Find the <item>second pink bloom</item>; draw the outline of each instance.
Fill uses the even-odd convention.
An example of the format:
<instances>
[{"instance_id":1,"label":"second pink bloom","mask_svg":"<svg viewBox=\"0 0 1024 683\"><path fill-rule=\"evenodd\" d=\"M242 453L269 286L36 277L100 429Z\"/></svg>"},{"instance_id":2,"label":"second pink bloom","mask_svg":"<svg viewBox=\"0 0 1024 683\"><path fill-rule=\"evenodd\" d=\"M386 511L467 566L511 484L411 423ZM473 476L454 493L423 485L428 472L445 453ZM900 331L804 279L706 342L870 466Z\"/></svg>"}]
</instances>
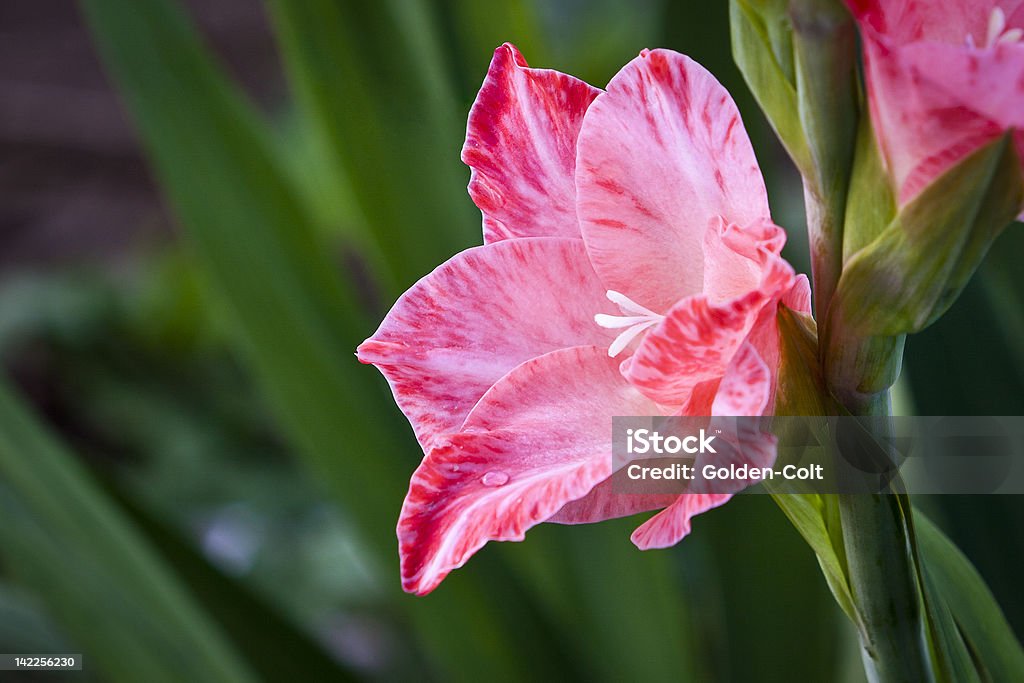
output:
<instances>
[{"instance_id":1,"label":"second pink bloom","mask_svg":"<svg viewBox=\"0 0 1024 683\"><path fill-rule=\"evenodd\" d=\"M952 0L948 2L920 2L912 0L847 0L860 27L863 41L869 101L876 134L894 180L901 205L915 198L931 181L972 152L1012 129L1018 153L1024 160L1024 4L1019 0Z\"/></svg>"}]
</instances>

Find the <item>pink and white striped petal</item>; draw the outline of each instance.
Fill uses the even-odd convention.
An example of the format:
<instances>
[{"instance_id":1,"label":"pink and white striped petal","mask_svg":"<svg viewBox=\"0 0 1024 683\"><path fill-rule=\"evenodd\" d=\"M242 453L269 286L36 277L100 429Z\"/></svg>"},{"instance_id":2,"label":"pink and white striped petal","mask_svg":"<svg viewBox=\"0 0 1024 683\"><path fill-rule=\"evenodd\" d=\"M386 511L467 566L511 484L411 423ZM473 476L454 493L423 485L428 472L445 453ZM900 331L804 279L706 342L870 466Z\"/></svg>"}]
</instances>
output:
<instances>
[{"instance_id":1,"label":"pink and white striped petal","mask_svg":"<svg viewBox=\"0 0 1024 683\"><path fill-rule=\"evenodd\" d=\"M760 292L755 291L742 298L720 305L714 305L703 295L688 297L671 309L664 320L650 331L630 358L623 362L622 371L626 378L651 400L666 406L680 407L689 402L695 389L699 384L721 378L733 357L749 333L765 301Z\"/></svg>"},{"instance_id":2,"label":"pink and white striped petal","mask_svg":"<svg viewBox=\"0 0 1024 683\"><path fill-rule=\"evenodd\" d=\"M690 403L694 389L698 384L721 378L733 357L767 307L766 319L774 326L775 303L791 291L797 280L792 268L778 255L784 242L784 231L767 221L757 221L742 230L717 219L703 236L702 262L706 263L704 293L681 300L644 337L633 356L623 363L623 374L647 396L658 403L677 408Z\"/></svg>"},{"instance_id":3,"label":"pink and white striped petal","mask_svg":"<svg viewBox=\"0 0 1024 683\"><path fill-rule=\"evenodd\" d=\"M641 550L665 548L673 546L690 533L692 517L728 502L732 496L725 493L699 494L679 494L673 503L649 519L632 533L631 540Z\"/></svg>"},{"instance_id":4,"label":"pink and white striped petal","mask_svg":"<svg viewBox=\"0 0 1024 683\"><path fill-rule=\"evenodd\" d=\"M869 37L865 42L871 109L880 145L895 181L899 202L905 204L913 199L933 180L972 152L1002 135L1021 115L1024 105L1005 111L992 98L996 92L1006 97L1016 93L1019 102L1024 102L1024 81L1019 90L1013 79L1003 82L993 93L984 94L977 88L971 87L958 94L949 90L943 80L958 81L954 70L974 63L980 72L982 57L966 54L969 49L945 45L917 45L891 50ZM1016 73L1017 81L1024 75L1024 46L1012 46L1020 49L998 48L999 52L1021 53L1014 59L1007 59L999 73L1009 79ZM928 76L921 69L922 60L944 63L948 66ZM1024 140L1017 134L1018 149L1024 151ZM995 61L990 54L984 61ZM961 73L961 79L973 78ZM978 109L987 104L986 111Z\"/></svg>"},{"instance_id":5,"label":"pink and white striped petal","mask_svg":"<svg viewBox=\"0 0 1024 683\"><path fill-rule=\"evenodd\" d=\"M468 192L484 215L484 242L489 243L516 237L545 236L580 237L576 215L574 175L577 137L587 108L600 91L573 77L553 70L529 68L525 59L513 45L506 43L496 50L484 82L470 113L462 160L473 169Z\"/></svg>"},{"instance_id":6,"label":"pink and white striped petal","mask_svg":"<svg viewBox=\"0 0 1024 683\"><path fill-rule=\"evenodd\" d=\"M618 291L640 304L662 314L681 298L700 292L703 281L702 241L712 219L721 215L728 222L743 225L770 218L765 188L751 145L731 97L709 72L689 58L668 50L645 51L623 68L589 107L579 137L576 169L577 211L590 258L607 289Z\"/></svg>"},{"instance_id":7,"label":"pink and white striped petal","mask_svg":"<svg viewBox=\"0 0 1024 683\"><path fill-rule=\"evenodd\" d=\"M429 450L436 434L457 431L473 406L496 381L520 363L557 349L586 344L609 345L616 334L593 323L594 312L613 309L588 261L581 239L527 238L473 248L460 253L414 285L396 303L374 335L357 348L359 361L376 365L387 378L399 407L407 415L422 446Z\"/></svg>"},{"instance_id":8,"label":"pink and white striped petal","mask_svg":"<svg viewBox=\"0 0 1024 683\"><path fill-rule=\"evenodd\" d=\"M704 236L703 247L704 272L702 290L713 302L718 303L741 297L753 290L760 288L765 265L771 257L780 254L786 239L784 230L769 221L760 221L745 227L727 223L721 216L713 218Z\"/></svg>"},{"instance_id":9,"label":"pink and white striped petal","mask_svg":"<svg viewBox=\"0 0 1024 683\"><path fill-rule=\"evenodd\" d=\"M716 481L712 486L702 479L695 482L694 492L680 495L673 503L644 523L630 537L640 549L664 548L676 544L690 532L692 518L696 515L723 504L733 495L756 481ZM744 343L727 369L716 394L712 410L713 416L760 416L768 409L774 381L770 369L750 343ZM720 435L718 453L699 455L695 464L699 470L706 465L725 466L732 464L759 467L771 466L775 462L777 441L772 435L759 432L750 422L721 420L718 424L713 420L711 425L720 424L728 434ZM730 447L721 448L726 442Z\"/></svg>"},{"instance_id":10,"label":"pink and white striped petal","mask_svg":"<svg viewBox=\"0 0 1024 683\"><path fill-rule=\"evenodd\" d=\"M637 514L663 508L673 503L679 495L675 494L634 494L615 491L612 479L607 479L594 487L585 497L566 504L552 517L546 521L568 525L593 523Z\"/></svg>"},{"instance_id":11,"label":"pink and white striped petal","mask_svg":"<svg viewBox=\"0 0 1024 683\"><path fill-rule=\"evenodd\" d=\"M658 409L624 381L603 347L587 346L559 350L523 363L493 386L470 413L461 431L439 439L414 474L398 525L403 588L420 595L431 591L451 570L459 567L487 541L521 540L529 528L550 518L568 503L584 496L612 472L611 429L613 415L649 415Z\"/></svg>"}]
</instances>

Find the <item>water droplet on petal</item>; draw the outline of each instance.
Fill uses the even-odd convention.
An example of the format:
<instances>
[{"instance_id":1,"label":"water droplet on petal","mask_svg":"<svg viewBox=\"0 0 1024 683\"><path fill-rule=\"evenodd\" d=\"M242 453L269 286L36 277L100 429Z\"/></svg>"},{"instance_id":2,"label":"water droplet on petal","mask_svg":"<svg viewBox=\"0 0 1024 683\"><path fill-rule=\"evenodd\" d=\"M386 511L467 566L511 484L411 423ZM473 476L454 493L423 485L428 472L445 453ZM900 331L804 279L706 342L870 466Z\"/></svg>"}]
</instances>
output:
<instances>
[{"instance_id":1,"label":"water droplet on petal","mask_svg":"<svg viewBox=\"0 0 1024 683\"><path fill-rule=\"evenodd\" d=\"M507 473L499 471L489 471L483 475L481 482L486 486L498 487L506 484L509 480L509 476Z\"/></svg>"}]
</instances>

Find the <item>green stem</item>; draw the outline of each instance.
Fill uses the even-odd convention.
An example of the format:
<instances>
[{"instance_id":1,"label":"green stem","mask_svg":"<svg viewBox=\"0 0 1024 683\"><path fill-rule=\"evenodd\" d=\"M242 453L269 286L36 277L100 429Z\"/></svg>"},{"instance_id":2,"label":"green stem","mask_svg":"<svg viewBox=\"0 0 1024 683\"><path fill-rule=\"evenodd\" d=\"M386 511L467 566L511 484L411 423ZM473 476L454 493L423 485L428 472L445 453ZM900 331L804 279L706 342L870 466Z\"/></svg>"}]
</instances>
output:
<instances>
[{"instance_id":1,"label":"green stem","mask_svg":"<svg viewBox=\"0 0 1024 683\"><path fill-rule=\"evenodd\" d=\"M792 33L798 112L811 158L811 167L803 169L809 241L811 250L816 316L819 321L827 320L826 314L842 269L842 255L844 216L857 132L856 32L851 16L843 4L837 0L790 0L788 10Z\"/></svg>"},{"instance_id":2,"label":"green stem","mask_svg":"<svg viewBox=\"0 0 1024 683\"><path fill-rule=\"evenodd\" d=\"M916 577L915 562L909 542L905 516L911 511L902 507L898 496L890 494L841 494L838 499L851 591L862 622L861 640L863 661L869 680L884 683L915 683L933 680Z\"/></svg>"},{"instance_id":3,"label":"green stem","mask_svg":"<svg viewBox=\"0 0 1024 683\"><path fill-rule=\"evenodd\" d=\"M863 662L869 680L884 683L916 683L934 680L919 589L914 553L910 539L911 510L900 495L892 493L873 494L839 494L838 501L849 583L859 617ZM887 416L891 413L887 392L880 392L855 405L846 406L858 415Z\"/></svg>"}]
</instances>

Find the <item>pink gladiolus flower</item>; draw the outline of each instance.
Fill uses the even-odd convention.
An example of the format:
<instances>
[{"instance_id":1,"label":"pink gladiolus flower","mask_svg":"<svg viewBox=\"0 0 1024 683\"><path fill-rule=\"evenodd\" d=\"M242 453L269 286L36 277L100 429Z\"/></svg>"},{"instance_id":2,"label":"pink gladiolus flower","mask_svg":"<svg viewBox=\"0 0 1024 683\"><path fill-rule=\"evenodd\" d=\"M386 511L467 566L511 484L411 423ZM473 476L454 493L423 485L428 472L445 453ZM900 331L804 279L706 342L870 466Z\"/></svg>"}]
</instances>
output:
<instances>
[{"instance_id":1,"label":"pink gladiolus flower","mask_svg":"<svg viewBox=\"0 0 1024 683\"><path fill-rule=\"evenodd\" d=\"M1013 128L1017 151L1024 157L1024 4L1021 0L952 0L948 2L921 2L913 0L847 0L862 32L871 115L882 151L893 176L901 205L913 199L924 187L964 157Z\"/></svg>"},{"instance_id":2,"label":"pink gladiolus flower","mask_svg":"<svg viewBox=\"0 0 1024 683\"><path fill-rule=\"evenodd\" d=\"M797 310L809 311L809 287L780 256L785 233L771 222L763 180L740 117L728 93L706 70L685 56L666 50L645 51L621 70L603 92L557 71L529 68L515 46L498 47L470 116L462 159L473 169L468 191L483 214L484 245L463 251L422 279L400 298L374 335L358 348L358 358L381 369L426 453L411 482L398 525L403 587L424 595L489 540L522 540L527 529L543 521L580 523L664 508L634 532L633 541L642 548L671 546L689 532L691 517L729 499L724 493L636 496L614 495L606 483L612 473L611 418L617 415L760 415L772 409L779 355L776 310L780 301Z\"/></svg>"}]
</instances>

